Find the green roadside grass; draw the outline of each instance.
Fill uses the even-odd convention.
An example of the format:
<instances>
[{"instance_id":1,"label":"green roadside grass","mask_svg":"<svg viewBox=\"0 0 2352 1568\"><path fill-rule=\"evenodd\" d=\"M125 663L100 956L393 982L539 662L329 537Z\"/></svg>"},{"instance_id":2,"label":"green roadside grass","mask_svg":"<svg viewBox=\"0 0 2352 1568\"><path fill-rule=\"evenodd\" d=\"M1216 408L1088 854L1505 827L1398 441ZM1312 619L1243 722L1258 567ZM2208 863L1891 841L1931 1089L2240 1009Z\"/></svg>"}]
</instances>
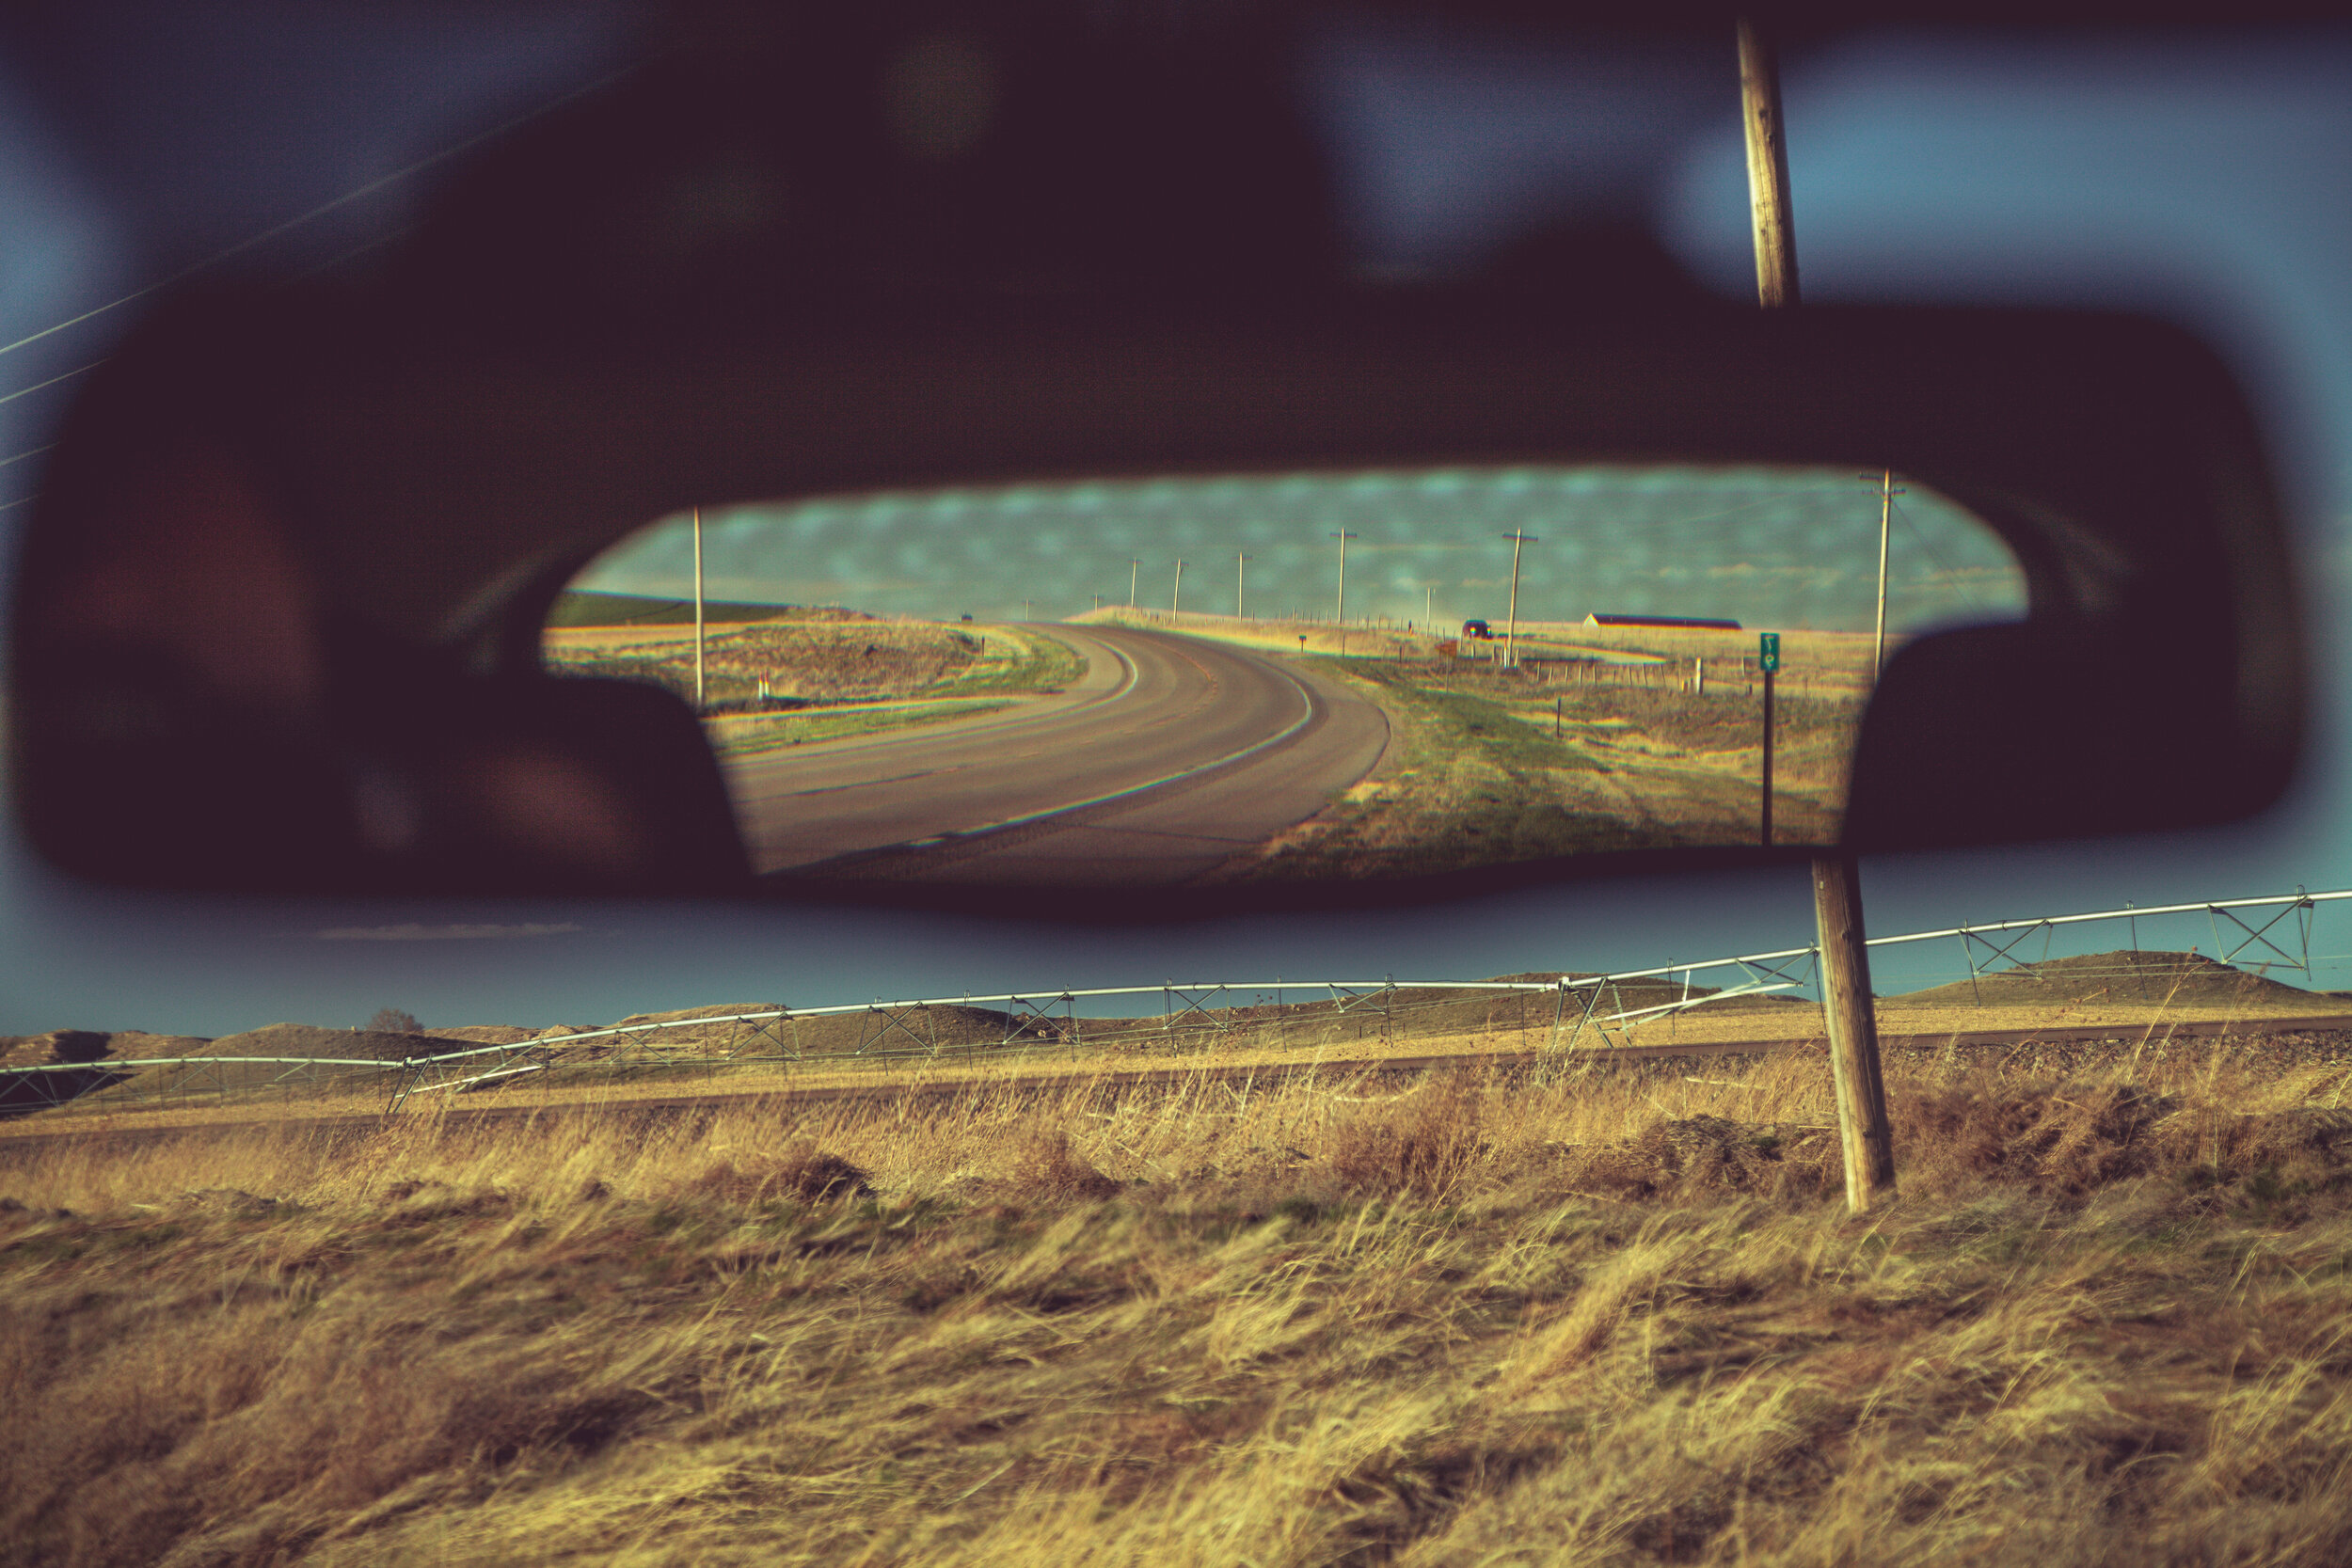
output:
<instances>
[{"instance_id":1,"label":"green roadside grass","mask_svg":"<svg viewBox=\"0 0 2352 1568\"><path fill-rule=\"evenodd\" d=\"M935 703L912 702L841 710L809 709L782 712L715 716L705 720L705 730L723 761L744 757L799 745L919 726L995 713L1014 705L1010 702L951 701Z\"/></svg>"},{"instance_id":2,"label":"green roadside grass","mask_svg":"<svg viewBox=\"0 0 2352 1568\"><path fill-rule=\"evenodd\" d=\"M1350 877L1417 874L1590 849L1641 847L1651 838L1610 815L1574 809L1561 800L1563 777L1603 770L1578 732L1555 740L1505 702L1428 684L1417 666L1388 660L1308 657L1305 665L1359 691L1382 708L1390 724L1390 746L1374 776L1343 796L1324 817L1279 841L1257 863L1237 872L1245 878Z\"/></svg>"},{"instance_id":3,"label":"green roadside grass","mask_svg":"<svg viewBox=\"0 0 2352 1568\"><path fill-rule=\"evenodd\" d=\"M979 658L952 676L929 686L920 695L928 697L964 697L989 693L1044 694L1061 689L1083 675L1087 663L1073 647L1044 633L992 626L983 631L984 651Z\"/></svg>"}]
</instances>

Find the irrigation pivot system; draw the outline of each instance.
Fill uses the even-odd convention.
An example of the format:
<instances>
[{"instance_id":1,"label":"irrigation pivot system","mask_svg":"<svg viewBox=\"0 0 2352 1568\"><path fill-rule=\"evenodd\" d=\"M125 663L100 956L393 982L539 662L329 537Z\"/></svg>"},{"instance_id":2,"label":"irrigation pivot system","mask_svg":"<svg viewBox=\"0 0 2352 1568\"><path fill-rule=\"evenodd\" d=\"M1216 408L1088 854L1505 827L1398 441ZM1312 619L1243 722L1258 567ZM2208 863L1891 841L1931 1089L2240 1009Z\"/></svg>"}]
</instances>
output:
<instances>
[{"instance_id":1,"label":"irrigation pivot system","mask_svg":"<svg viewBox=\"0 0 2352 1568\"><path fill-rule=\"evenodd\" d=\"M1820 989L1820 950L1804 946L1604 974L1534 980L1323 980L1223 981L1039 990L753 1010L624 1024L394 1059L228 1055L117 1058L0 1070L0 1116L60 1108L88 1097L91 1109L146 1108L245 1099L380 1096L386 1110L399 1110L416 1097L473 1093L550 1074L624 1077L677 1070L866 1062L1073 1050L1091 1042L1106 1051L1181 1034L1223 1037L1271 1001L1277 1020L1295 1003L1314 1003L1323 1019L1377 1021L1384 1035L1399 1016L1477 993L1517 1002L1519 1027L1542 1033L1547 1050L1604 1049L1629 1044L1645 1022L1730 998ZM1872 948L1957 941L1972 984L2025 962L2037 933L2045 955L2058 928L2104 922L2126 924L2136 951L2142 921L2202 917L2217 961L2310 975L2312 926L2319 905L2352 899L2352 891L2291 894L1978 923L1869 939ZM1081 1006L1115 998L1157 998L1156 1014L1115 1018L1081 1012ZM843 1029L822 1053L804 1048L803 1029L831 1020L856 1020L854 1040ZM1631 988L1651 997L1678 986L1681 995L1628 1007L1621 993ZM1698 990L1698 975L1720 976L1724 983Z\"/></svg>"}]
</instances>

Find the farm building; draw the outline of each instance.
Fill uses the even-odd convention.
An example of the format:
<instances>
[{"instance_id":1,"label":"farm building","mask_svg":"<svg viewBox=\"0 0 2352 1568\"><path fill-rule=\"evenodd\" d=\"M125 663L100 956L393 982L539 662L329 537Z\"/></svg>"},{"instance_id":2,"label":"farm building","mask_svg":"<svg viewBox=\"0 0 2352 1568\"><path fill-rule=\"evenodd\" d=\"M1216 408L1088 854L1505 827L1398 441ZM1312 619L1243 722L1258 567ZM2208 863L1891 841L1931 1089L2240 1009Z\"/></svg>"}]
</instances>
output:
<instances>
[{"instance_id":1,"label":"farm building","mask_svg":"<svg viewBox=\"0 0 2352 1568\"><path fill-rule=\"evenodd\" d=\"M1596 628L1621 627L1647 627L1696 629L1740 630L1742 626L1737 620L1642 614L1625 614L1592 612L1586 616L1583 625Z\"/></svg>"}]
</instances>

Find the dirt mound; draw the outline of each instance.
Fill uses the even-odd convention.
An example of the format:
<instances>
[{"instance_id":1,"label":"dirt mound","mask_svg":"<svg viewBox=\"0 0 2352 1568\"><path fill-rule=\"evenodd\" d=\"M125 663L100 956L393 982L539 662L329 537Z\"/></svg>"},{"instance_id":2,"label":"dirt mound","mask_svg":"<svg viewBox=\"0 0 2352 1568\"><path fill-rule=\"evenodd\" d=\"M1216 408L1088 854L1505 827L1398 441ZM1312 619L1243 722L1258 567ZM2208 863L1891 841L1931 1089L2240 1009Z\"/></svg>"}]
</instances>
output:
<instances>
[{"instance_id":1,"label":"dirt mound","mask_svg":"<svg viewBox=\"0 0 2352 1568\"><path fill-rule=\"evenodd\" d=\"M2046 959L1955 983L1883 999L1894 1006L1970 1007L2104 1001L2117 1004L2169 1001L2179 1006L2235 1006L2320 1012L2328 1010L2318 995L2191 952L2121 951Z\"/></svg>"},{"instance_id":2,"label":"dirt mound","mask_svg":"<svg viewBox=\"0 0 2352 1568\"><path fill-rule=\"evenodd\" d=\"M283 1058L304 1058L326 1062L397 1062L405 1058L474 1049L474 1042L426 1034L328 1028L293 1023L279 1023L207 1041L150 1036L139 1037L145 1047L135 1053L119 1053L111 1060L131 1061L159 1057L190 1057L190 1062L127 1072L92 1069L97 1075L81 1091L88 1098L112 1104L156 1103L197 1097L262 1093L284 1097L373 1095L397 1082L398 1073L374 1068L299 1065Z\"/></svg>"},{"instance_id":3,"label":"dirt mound","mask_svg":"<svg viewBox=\"0 0 2352 1568\"><path fill-rule=\"evenodd\" d=\"M118 1059L148 1059L202 1054L215 1043L208 1037L158 1034L137 1030L118 1031L109 1037L109 1056Z\"/></svg>"},{"instance_id":4,"label":"dirt mound","mask_svg":"<svg viewBox=\"0 0 2352 1568\"><path fill-rule=\"evenodd\" d=\"M204 1037L157 1034L137 1030L111 1032L63 1029L32 1036L0 1037L0 1069L83 1064L105 1060L146 1059L202 1053L214 1042Z\"/></svg>"},{"instance_id":5,"label":"dirt mound","mask_svg":"<svg viewBox=\"0 0 2352 1568\"><path fill-rule=\"evenodd\" d=\"M434 1031L438 1038L478 1045L498 1045L512 1044L536 1037L539 1031L510 1025L451 1026Z\"/></svg>"},{"instance_id":6,"label":"dirt mound","mask_svg":"<svg viewBox=\"0 0 2352 1568\"><path fill-rule=\"evenodd\" d=\"M388 1061L464 1050L473 1042L433 1035L356 1029L339 1029L286 1022L215 1039L200 1054L218 1057L299 1057Z\"/></svg>"},{"instance_id":7,"label":"dirt mound","mask_svg":"<svg viewBox=\"0 0 2352 1568\"><path fill-rule=\"evenodd\" d=\"M102 1032L63 1029L34 1036L0 1037L0 1069L85 1064L101 1060L112 1053L112 1037Z\"/></svg>"},{"instance_id":8,"label":"dirt mound","mask_svg":"<svg viewBox=\"0 0 2352 1568\"><path fill-rule=\"evenodd\" d=\"M713 1005L689 1008L634 1014L618 1021L614 1027L625 1027L647 1023L730 1018L742 1014L783 1011L785 1004L773 1002L747 1002L737 1004Z\"/></svg>"}]
</instances>

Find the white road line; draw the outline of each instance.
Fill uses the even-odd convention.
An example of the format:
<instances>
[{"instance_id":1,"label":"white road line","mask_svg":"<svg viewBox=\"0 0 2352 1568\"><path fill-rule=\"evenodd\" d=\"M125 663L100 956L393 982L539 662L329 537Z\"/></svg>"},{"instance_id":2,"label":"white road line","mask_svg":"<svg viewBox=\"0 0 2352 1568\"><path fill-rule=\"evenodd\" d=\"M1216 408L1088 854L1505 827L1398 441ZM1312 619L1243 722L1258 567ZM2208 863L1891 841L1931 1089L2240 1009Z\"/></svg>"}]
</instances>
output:
<instances>
[{"instance_id":1,"label":"white road line","mask_svg":"<svg viewBox=\"0 0 2352 1568\"><path fill-rule=\"evenodd\" d=\"M1233 752L1144 783L1076 801L1059 804L974 827L949 832L909 842L897 847L931 847L947 842L983 835L1122 799L1232 765L1289 739L1302 730L1314 718L1313 696L1307 687L1289 672L1266 660L1268 667L1293 687L1302 700L1301 715L1284 729Z\"/></svg>"}]
</instances>

